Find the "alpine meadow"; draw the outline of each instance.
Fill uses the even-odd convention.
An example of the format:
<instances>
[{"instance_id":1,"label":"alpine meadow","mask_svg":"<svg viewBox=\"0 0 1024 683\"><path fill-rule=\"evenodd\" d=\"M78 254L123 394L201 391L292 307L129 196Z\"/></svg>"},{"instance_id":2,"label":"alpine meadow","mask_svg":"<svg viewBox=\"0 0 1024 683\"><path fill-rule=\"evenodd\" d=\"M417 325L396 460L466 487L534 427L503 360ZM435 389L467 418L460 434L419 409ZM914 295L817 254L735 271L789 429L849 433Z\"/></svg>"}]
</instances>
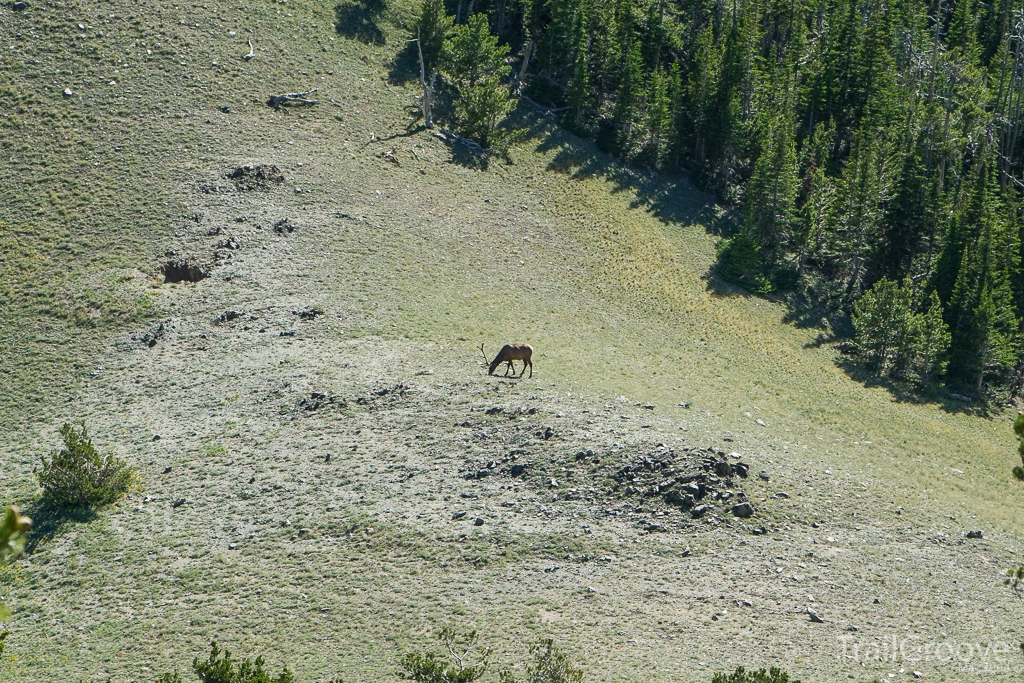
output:
<instances>
[{"instance_id":1,"label":"alpine meadow","mask_svg":"<svg viewBox=\"0 0 1024 683\"><path fill-rule=\"evenodd\" d=\"M1021 681L1024 668L1024 9L1004 0L527 0L0 0L0 681L187 683L773 683Z\"/></svg>"}]
</instances>

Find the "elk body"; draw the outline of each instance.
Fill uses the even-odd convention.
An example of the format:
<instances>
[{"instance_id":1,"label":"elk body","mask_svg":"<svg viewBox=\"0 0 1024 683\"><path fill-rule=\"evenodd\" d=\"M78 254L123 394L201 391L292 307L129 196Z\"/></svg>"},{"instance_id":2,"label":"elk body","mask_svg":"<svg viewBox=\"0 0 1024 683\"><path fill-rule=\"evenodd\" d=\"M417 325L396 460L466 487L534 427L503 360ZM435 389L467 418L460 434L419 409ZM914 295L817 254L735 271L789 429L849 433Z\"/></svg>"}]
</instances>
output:
<instances>
[{"instance_id":1,"label":"elk body","mask_svg":"<svg viewBox=\"0 0 1024 683\"><path fill-rule=\"evenodd\" d=\"M488 374L493 375L496 369L503 363L507 363L505 377L511 372L514 377L514 366L513 361L519 360L524 362L523 368L519 376L521 378L525 373L527 366L530 370L530 376L532 379L532 356L533 350L530 344L508 344L504 345L495 357L488 365ZM486 362L487 356L481 343L480 349L483 354Z\"/></svg>"}]
</instances>

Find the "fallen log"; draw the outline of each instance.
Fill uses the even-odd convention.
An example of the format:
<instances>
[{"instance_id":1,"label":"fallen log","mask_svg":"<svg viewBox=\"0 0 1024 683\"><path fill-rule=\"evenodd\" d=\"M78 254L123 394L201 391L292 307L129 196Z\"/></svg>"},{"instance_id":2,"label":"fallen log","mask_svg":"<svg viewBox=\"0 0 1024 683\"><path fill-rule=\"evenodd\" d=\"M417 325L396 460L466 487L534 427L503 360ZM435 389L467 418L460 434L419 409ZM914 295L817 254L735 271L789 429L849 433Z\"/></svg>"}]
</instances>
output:
<instances>
[{"instance_id":1,"label":"fallen log","mask_svg":"<svg viewBox=\"0 0 1024 683\"><path fill-rule=\"evenodd\" d=\"M307 91L291 93L287 93L279 95L271 95L268 103L270 106L277 107L289 104L299 104L309 106L317 104L318 100L308 99L307 96L318 91L315 87L314 89Z\"/></svg>"}]
</instances>

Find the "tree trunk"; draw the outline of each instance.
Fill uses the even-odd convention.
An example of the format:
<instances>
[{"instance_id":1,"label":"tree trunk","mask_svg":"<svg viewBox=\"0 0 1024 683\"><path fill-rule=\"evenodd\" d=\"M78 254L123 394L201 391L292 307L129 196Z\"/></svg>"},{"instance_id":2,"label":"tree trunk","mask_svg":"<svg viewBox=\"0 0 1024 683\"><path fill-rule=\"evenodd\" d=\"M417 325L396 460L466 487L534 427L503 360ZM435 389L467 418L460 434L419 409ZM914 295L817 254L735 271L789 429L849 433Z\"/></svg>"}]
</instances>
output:
<instances>
[{"instance_id":1,"label":"tree trunk","mask_svg":"<svg viewBox=\"0 0 1024 683\"><path fill-rule=\"evenodd\" d=\"M409 41L417 43L420 69L420 81L423 92L421 104L421 110L423 114L425 127L432 130L434 126L432 115L432 106L431 108L432 93L436 78L437 72L435 68L432 72L429 83L426 78L426 71L422 48L419 36L419 31L417 31L418 37L415 41Z\"/></svg>"}]
</instances>

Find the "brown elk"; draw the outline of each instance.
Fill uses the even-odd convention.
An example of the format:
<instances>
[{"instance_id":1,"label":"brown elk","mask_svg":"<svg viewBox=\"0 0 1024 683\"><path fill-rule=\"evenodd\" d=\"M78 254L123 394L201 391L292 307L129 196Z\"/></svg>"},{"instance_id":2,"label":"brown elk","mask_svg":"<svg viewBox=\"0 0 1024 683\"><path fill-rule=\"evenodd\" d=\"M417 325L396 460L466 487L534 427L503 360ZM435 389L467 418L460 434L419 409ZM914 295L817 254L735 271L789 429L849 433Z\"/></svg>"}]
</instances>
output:
<instances>
[{"instance_id":1,"label":"brown elk","mask_svg":"<svg viewBox=\"0 0 1024 683\"><path fill-rule=\"evenodd\" d=\"M508 376L510 371L514 377L514 366L513 361L520 360L524 362L523 368L519 376L521 378L525 374L527 366L530 368L530 376L532 379L532 360L533 348L528 344L508 344L504 345L492 361L488 362L483 343L479 348L484 356L485 363L488 363L488 375L493 375L495 370L503 363L507 363L505 376Z\"/></svg>"}]
</instances>

